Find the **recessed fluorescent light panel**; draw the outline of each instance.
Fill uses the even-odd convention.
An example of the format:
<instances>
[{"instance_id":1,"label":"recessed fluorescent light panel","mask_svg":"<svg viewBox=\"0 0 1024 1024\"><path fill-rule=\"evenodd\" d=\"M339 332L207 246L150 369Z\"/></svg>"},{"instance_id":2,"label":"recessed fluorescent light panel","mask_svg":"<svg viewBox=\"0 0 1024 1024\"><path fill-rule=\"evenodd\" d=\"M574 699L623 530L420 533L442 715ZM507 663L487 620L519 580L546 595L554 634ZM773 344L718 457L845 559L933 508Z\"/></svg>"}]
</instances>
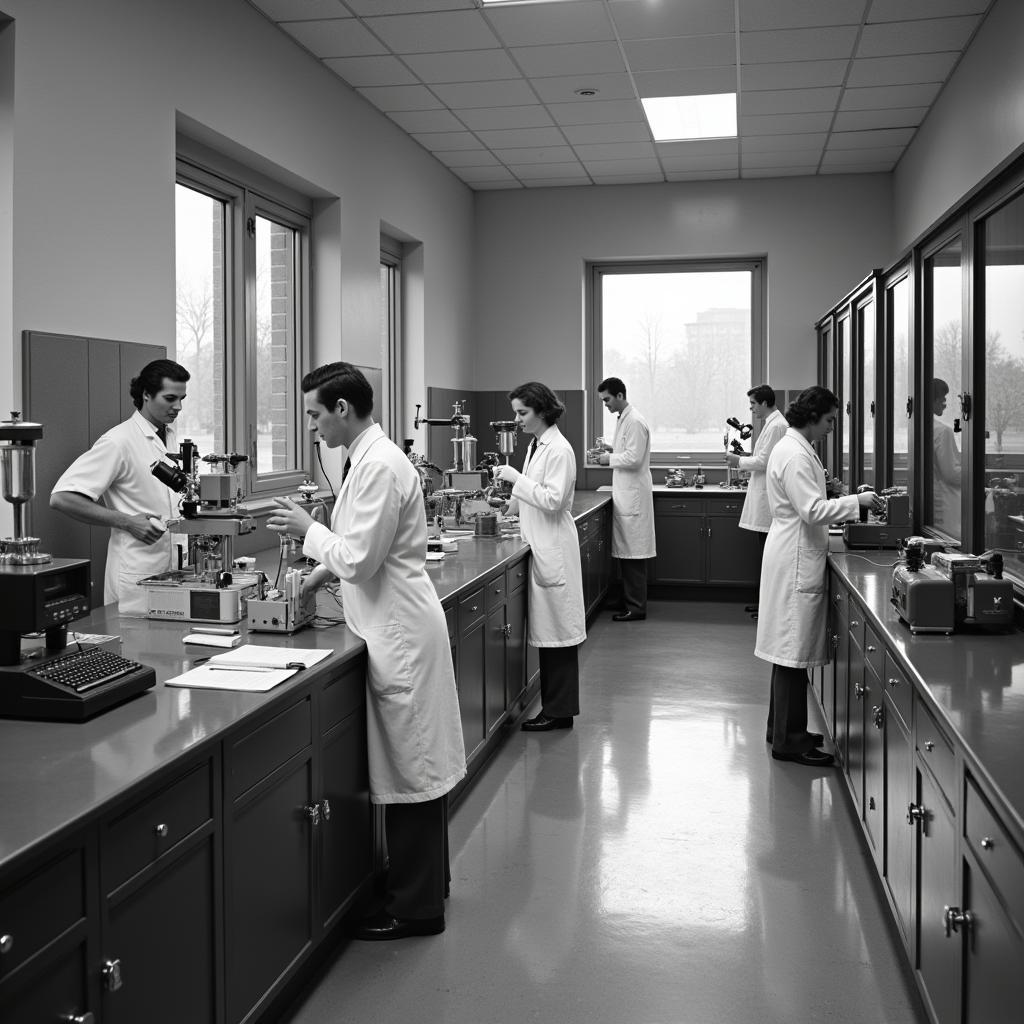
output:
<instances>
[{"instance_id":1,"label":"recessed fluorescent light panel","mask_svg":"<svg viewBox=\"0 0 1024 1024\"><path fill-rule=\"evenodd\" d=\"M642 98L642 102L655 142L676 141L732 137L737 137L737 106L735 93Z\"/></svg>"}]
</instances>

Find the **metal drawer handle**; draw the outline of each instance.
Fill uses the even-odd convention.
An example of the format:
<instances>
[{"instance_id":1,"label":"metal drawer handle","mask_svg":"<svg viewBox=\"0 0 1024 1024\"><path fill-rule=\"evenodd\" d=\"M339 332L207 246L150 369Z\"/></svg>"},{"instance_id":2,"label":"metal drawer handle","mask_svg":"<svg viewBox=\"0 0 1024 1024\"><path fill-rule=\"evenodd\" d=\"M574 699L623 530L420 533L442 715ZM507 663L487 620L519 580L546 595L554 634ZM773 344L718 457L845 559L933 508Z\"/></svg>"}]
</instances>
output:
<instances>
[{"instance_id":1,"label":"metal drawer handle","mask_svg":"<svg viewBox=\"0 0 1024 1024\"><path fill-rule=\"evenodd\" d=\"M967 931L972 925L974 920L973 915L970 911L961 911L959 907L951 906L944 906L943 918L946 937L950 937L952 932L957 932L962 925Z\"/></svg>"},{"instance_id":2,"label":"metal drawer handle","mask_svg":"<svg viewBox=\"0 0 1024 1024\"><path fill-rule=\"evenodd\" d=\"M82 1014L74 1013L66 1014L61 1017L62 1024L94 1024L94 1015L90 1010Z\"/></svg>"},{"instance_id":3,"label":"metal drawer handle","mask_svg":"<svg viewBox=\"0 0 1024 1024\"><path fill-rule=\"evenodd\" d=\"M0 935L0 954L7 954L12 950L14 943L14 937L10 934Z\"/></svg>"},{"instance_id":4,"label":"metal drawer handle","mask_svg":"<svg viewBox=\"0 0 1024 1024\"><path fill-rule=\"evenodd\" d=\"M900 685L900 680L895 677L890 677L887 681L891 688L895 688Z\"/></svg>"},{"instance_id":5,"label":"metal drawer handle","mask_svg":"<svg viewBox=\"0 0 1024 1024\"><path fill-rule=\"evenodd\" d=\"M873 725L880 730L883 728L884 722L883 708L879 705L872 706Z\"/></svg>"},{"instance_id":6,"label":"metal drawer handle","mask_svg":"<svg viewBox=\"0 0 1024 1024\"><path fill-rule=\"evenodd\" d=\"M990 837L987 836L982 838L980 844L983 849L988 850L993 849L995 844L994 840Z\"/></svg>"},{"instance_id":7,"label":"metal drawer handle","mask_svg":"<svg viewBox=\"0 0 1024 1024\"><path fill-rule=\"evenodd\" d=\"M321 803L322 811L322 816L325 821L330 820L331 814L331 808L328 798L324 798Z\"/></svg>"},{"instance_id":8,"label":"metal drawer handle","mask_svg":"<svg viewBox=\"0 0 1024 1024\"><path fill-rule=\"evenodd\" d=\"M867 648L867 652L870 653L875 653L877 649L876 646L872 645L868 645Z\"/></svg>"},{"instance_id":9,"label":"metal drawer handle","mask_svg":"<svg viewBox=\"0 0 1024 1024\"><path fill-rule=\"evenodd\" d=\"M924 821L927 812L923 805L917 805L909 802L908 806L906 818L908 825L913 825L917 822Z\"/></svg>"},{"instance_id":10,"label":"metal drawer handle","mask_svg":"<svg viewBox=\"0 0 1024 1024\"><path fill-rule=\"evenodd\" d=\"M858 627L861 625L860 621L856 620L851 620L850 625L852 627Z\"/></svg>"},{"instance_id":11,"label":"metal drawer handle","mask_svg":"<svg viewBox=\"0 0 1024 1024\"><path fill-rule=\"evenodd\" d=\"M111 992L116 992L123 986L123 982L121 970L121 961L118 959L111 959L104 962L101 973L103 980L103 986L106 991Z\"/></svg>"},{"instance_id":12,"label":"metal drawer handle","mask_svg":"<svg viewBox=\"0 0 1024 1024\"><path fill-rule=\"evenodd\" d=\"M320 808L318 804L314 803L304 807L304 814L312 824L313 828L319 826L320 822Z\"/></svg>"},{"instance_id":13,"label":"metal drawer handle","mask_svg":"<svg viewBox=\"0 0 1024 1024\"><path fill-rule=\"evenodd\" d=\"M477 605L474 605L470 607L470 610L474 612L479 609Z\"/></svg>"},{"instance_id":14,"label":"metal drawer handle","mask_svg":"<svg viewBox=\"0 0 1024 1024\"><path fill-rule=\"evenodd\" d=\"M924 742L925 751L930 753L934 750L935 746L934 741L928 740Z\"/></svg>"},{"instance_id":15,"label":"metal drawer handle","mask_svg":"<svg viewBox=\"0 0 1024 1024\"><path fill-rule=\"evenodd\" d=\"M868 691L868 687L863 684L855 684L854 691L855 697L858 699L862 698Z\"/></svg>"},{"instance_id":16,"label":"metal drawer handle","mask_svg":"<svg viewBox=\"0 0 1024 1024\"><path fill-rule=\"evenodd\" d=\"M155 835L160 838L166 838L169 833L169 829L166 823L161 823L155 826L154 831Z\"/></svg>"}]
</instances>

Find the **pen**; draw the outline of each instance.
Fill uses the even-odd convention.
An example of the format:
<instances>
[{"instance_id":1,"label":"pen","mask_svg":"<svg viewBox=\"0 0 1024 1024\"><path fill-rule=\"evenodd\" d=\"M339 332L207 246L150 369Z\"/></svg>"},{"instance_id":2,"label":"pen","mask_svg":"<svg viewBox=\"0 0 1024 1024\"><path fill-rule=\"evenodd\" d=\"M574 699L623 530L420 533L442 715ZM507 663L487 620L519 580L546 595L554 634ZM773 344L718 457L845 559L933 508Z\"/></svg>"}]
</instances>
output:
<instances>
[{"instance_id":1,"label":"pen","mask_svg":"<svg viewBox=\"0 0 1024 1024\"><path fill-rule=\"evenodd\" d=\"M240 672L249 672L262 673L278 671L278 669L270 667L265 668L250 666L229 666L207 665L210 670L217 671Z\"/></svg>"}]
</instances>

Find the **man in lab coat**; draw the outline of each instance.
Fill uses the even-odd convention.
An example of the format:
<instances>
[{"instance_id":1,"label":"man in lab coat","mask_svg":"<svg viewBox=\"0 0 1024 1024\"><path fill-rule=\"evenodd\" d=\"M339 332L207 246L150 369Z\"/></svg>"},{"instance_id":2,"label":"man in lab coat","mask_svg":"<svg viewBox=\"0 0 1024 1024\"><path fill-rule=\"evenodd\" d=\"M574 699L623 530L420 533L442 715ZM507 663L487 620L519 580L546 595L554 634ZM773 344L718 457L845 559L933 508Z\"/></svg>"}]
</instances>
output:
<instances>
[{"instance_id":1,"label":"man in lab coat","mask_svg":"<svg viewBox=\"0 0 1024 1024\"><path fill-rule=\"evenodd\" d=\"M949 386L943 379L936 377L933 381L933 525L959 541L961 530L961 456L954 437L954 429L941 419L946 409Z\"/></svg>"},{"instance_id":2,"label":"man in lab coat","mask_svg":"<svg viewBox=\"0 0 1024 1024\"><path fill-rule=\"evenodd\" d=\"M50 507L90 525L110 527L104 586L104 604L118 602L120 615L146 615L147 606L145 590L137 585L139 579L175 569L175 547L165 527L166 520L177 516L177 495L151 474L153 462L166 460L167 452L179 449L173 426L186 397L187 370L175 361L164 359L149 362L131 382L130 393L137 411L127 420L108 430L62 474L51 492Z\"/></svg>"},{"instance_id":3,"label":"man in lab coat","mask_svg":"<svg viewBox=\"0 0 1024 1024\"><path fill-rule=\"evenodd\" d=\"M371 801L386 806L385 824L389 864L384 910L361 921L352 933L355 938L380 941L443 932L447 880L447 793L466 775L466 761L457 693L444 612L426 569L426 521L418 473L407 458L372 419L373 391L363 374L353 365L336 361L305 375L301 384L310 428L331 448L346 446L348 455L330 527L314 521L305 510L286 498L276 498L279 507L268 520L270 530L304 538L304 554L322 563L307 578L302 591L305 599L331 577L338 577L347 624L367 644L367 725Z\"/></svg>"},{"instance_id":4,"label":"man in lab coat","mask_svg":"<svg viewBox=\"0 0 1024 1024\"><path fill-rule=\"evenodd\" d=\"M614 621L635 621L646 619L647 597L647 560L656 555L653 501L653 485L650 470L650 430L646 420L627 400L625 383L617 377L608 377L598 385L598 393L607 410L618 415L612 446L604 444L605 451L597 457L601 465L612 467L613 529L612 556L618 558L623 590L623 610L612 616Z\"/></svg>"}]
</instances>

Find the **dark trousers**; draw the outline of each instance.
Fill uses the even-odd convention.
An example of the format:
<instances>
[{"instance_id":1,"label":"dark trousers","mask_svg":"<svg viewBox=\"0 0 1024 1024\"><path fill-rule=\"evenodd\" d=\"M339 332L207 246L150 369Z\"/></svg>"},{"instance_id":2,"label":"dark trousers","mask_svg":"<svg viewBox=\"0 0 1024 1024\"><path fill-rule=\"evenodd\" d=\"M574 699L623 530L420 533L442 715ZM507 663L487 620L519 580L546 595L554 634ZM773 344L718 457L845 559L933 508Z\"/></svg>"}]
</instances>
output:
<instances>
[{"instance_id":1,"label":"dark trousers","mask_svg":"<svg viewBox=\"0 0 1024 1024\"><path fill-rule=\"evenodd\" d=\"M447 796L425 802L388 804L385 808L385 830L389 864L388 868L385 910L394 917L404 919L423 919L443 916L444 900L449 875Z\"/></svg>"},{"instance_id":2,"label":"dark trousers","mask_svg":"<svg viewBox=\"0 0 1024 1024\"><path fill-rule=\"evenodd\" d=\"M538 647L540 669L542 708L543 713L552 718L567 718L579 715L579 688L578 645L566 647Z\"/></svg>"},{"instance_id":3,"label":"dark trousers","mask_svg":"<svg viewBox=\"0 0 1024 1024\"><path fill-rule=\"evenodd\" d=\"M647 602L648 568L646 559L618 559L623 593L623 611L646 614Z\"/></svg>"},{"instance_id":4,"label":"dark trousers","mask_svg":"<svg viewBox=\"0 0 1024 1024\"><path fill-rule=\"evenodd\" d=\"M809 679L807 669L772 665L772 685L767 727L767 734L771 739L773 750L782 753L804 753L816 747L808 732L807 693Z\"/></svg>"}]
</instances>

